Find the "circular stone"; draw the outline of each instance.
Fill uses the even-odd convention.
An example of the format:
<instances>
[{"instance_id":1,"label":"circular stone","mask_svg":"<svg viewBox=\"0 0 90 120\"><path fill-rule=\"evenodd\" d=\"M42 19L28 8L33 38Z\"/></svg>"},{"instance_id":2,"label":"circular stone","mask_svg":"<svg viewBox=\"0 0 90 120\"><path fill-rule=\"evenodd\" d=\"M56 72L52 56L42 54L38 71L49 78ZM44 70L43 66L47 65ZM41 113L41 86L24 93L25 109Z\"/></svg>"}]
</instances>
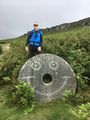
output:
<instances>
[{"instance_id":1,"label":"circular stone","mask_svg":"<svg viewBox=\"0 0 90 120\"><path fill-rule=\"evenodd\" d=\"M74 93L75 93L76 88L76 84L75 75L72 69L68 63L62 58L58 56L51 54L40 54L31 58L24 64L19 73L18 80L20 81L24 80L30 84L31 84L35 91L35 93L37 100L43 102L47 102L57 98L61 98L65 90L69 90Z\"/></svg>"}]
</instances>

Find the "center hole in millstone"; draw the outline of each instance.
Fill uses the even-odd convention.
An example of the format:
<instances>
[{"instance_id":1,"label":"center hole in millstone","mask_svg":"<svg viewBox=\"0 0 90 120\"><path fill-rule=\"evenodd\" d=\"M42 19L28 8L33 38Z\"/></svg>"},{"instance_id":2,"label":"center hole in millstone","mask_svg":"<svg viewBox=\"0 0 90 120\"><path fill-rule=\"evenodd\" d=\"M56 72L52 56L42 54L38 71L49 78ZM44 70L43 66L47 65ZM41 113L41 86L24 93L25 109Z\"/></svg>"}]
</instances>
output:
<instances>
[{"instance_id":1,"label":"center hole in millstone","mask_svg":"<svg viewBox=\"0 0 90 120\"><path fill-rule=\"evenodd\" d=\"M51 83L52 81L52 75L51 75L47 73L48 74L44 74L43 77L43 82L47 84Z\"/></svg>"}]
</instances>

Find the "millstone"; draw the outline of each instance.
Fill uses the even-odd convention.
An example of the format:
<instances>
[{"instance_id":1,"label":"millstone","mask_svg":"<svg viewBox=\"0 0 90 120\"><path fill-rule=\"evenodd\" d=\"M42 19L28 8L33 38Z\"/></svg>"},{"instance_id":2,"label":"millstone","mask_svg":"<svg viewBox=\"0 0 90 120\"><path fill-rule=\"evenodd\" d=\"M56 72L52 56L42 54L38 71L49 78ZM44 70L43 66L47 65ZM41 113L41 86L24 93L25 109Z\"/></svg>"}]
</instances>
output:
<instances>
[{"instance_id":1,"label":"millstone","mask_svg":"<svg viewBox=\"0 0 90 120\"><path fill-rule=\"evenodd\" d=\"M34 88L36 97L37 100L43 102L47 102L57 98L62 98L62 96L65 90L69 90L74 93L75 93L76 88L76 84L75 75L72 68L70 66L64 59L58 56L51 54L40 54L31 58L24 64L19 73L18 80L20 81L24 80L23 81L29 82L27 83L32 85L31 86Z\"/></svg>"}]
</instances>

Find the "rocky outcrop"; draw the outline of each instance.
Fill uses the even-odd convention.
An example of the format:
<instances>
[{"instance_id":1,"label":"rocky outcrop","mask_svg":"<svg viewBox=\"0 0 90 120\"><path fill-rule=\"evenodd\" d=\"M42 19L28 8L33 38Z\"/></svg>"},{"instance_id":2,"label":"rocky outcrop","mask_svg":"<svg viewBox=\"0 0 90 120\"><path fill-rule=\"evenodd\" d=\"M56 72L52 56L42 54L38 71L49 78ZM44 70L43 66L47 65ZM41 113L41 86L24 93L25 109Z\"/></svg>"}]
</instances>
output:
<instances>
[{"instance_id":1,"label":"rocky outcrop","mask_svg":"<svg viewBox=\"0 0 90 120\"><path fill-rule=\"evenodd\" d=\"M66 30L76 27L81 27L90 26L90 17L83 19L79 21L70 23L66 23L59 25L49 28L43 29L43 31L48 32L55 31Z\"/></svg>"}]
</instances>

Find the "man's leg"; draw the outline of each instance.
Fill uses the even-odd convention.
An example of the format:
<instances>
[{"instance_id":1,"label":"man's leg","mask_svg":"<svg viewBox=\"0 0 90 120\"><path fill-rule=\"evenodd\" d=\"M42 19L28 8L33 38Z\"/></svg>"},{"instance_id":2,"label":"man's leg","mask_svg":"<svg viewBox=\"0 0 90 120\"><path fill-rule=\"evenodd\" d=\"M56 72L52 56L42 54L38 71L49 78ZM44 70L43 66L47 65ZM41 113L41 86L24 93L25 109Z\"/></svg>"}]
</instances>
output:
<instances>
[{"instance_id":1,"label":"man's leg","mask_svg":"<svg viewBox=\"0 0 90 120\"><path fill-rule=\"evenodd\" d=\"M41 54L42 52L43 51L38 51L37 49L37 54Z\"/></svg>"},{"instance_id":2,"label":"man's leg","mask_svg":"<svg viewBox=\"0 0 90 120\"><path fill-rule=\"evenodd\" d=\"M42 52L42 50L38 50L38 47L36 47L35 50L35 55L41 54Z\"/></svg>"},{"instance_id":3,"label":"man's leg","mask_svg":"<svg viewBox=\"0 0 90 120\"><path fill-rule=\"evenodd\" d=\"M41 49L39 52L38 47L36 47L28 46L28 52L29 50L28 55L29 59L30 58L41 53L42 51Z\"/></svg>"},{"instance_id":4,"label":"man's leg","mask_svg":"<svg viewBox=\"0 0 90 120\"><path fill-rule=\"evenodd\" d=\"M29 58L33 57L34 55L34 51L32 46L28 46L29 52Z\"/></svg>"}]
</instances>

